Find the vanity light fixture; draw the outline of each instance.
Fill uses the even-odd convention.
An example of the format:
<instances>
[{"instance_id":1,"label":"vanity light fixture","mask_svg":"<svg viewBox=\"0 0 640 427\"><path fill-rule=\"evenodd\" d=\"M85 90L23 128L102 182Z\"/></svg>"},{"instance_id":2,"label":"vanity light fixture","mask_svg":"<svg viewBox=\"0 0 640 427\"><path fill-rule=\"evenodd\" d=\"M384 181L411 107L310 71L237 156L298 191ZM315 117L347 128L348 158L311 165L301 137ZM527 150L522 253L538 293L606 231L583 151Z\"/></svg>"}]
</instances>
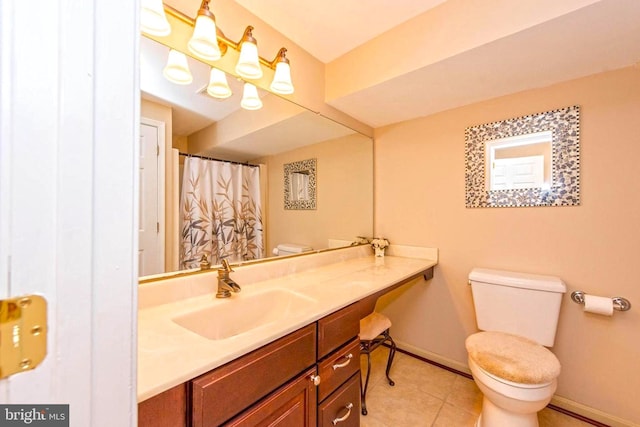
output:
<instances>
[{"instance_id":1,"label":"vanity light fixture","mask_svg":"<svg viewBox=\"0 0 640 427\"><path fill-rule=\"evenodd\" d=\"M188 47L189 51L198 57L206 60L215 61L221 58L222 54L217 42L217 31L214 14L209 9L209 0L203 0L195 21L193 34L188 43Z\"/></svg>"},{"instance_id":2,"label":"vanity light fixture","mask_svg":"<svg viewBox=\"0 0 640 427\"><path fill-rule=\"evenodd\" d=\"M209 83L206 90L209 95L215 98L224 99L230 97L232 93L228 83L226 73L212 66L210 73L210 78Z\"/></svg>"},{"instance_id":3,"label":"vanity light fixture","mask_svg":"<svg viewBox=\"0 0 640 427\"><path fill-rule=\"evenodd\" d=\"M186 55L183 53L173 49L172 48L169 52L167 63L163 70L163 75L170 81L177 84L186 85L192 82L193 78L189 69Z\"/></svg>"},{"instance_id":4,"label":"vanity light fixture","mask_svg":"<svg viewBox=\"0 0 640 427\"><path fill-rule=\"evenodd\" d=\"M243 95L241 102L241 107L247 110L256 110L261 109L263 104L258 94L256 86L250 83L245 82L244 86Z\"/></svg>"},{"instance_id":5,"label":"vanity light fixture","mask_svg":"<svg viewBox=\"0 0 640 427\"><path fill-rule=\"evenodd\" d=\"M170 34L171 28L166 16L162 0L142 0L141 5L141 30L146 33L156 36L166 36Z\"/></svg>"},{"instance_id":6,"label":"vanity light fixture","mask_svg":"<svg viewBox=\"0 0 640 427\"><path fill-rule=\"evenodd\" d=\"M240 55L234 71L243 78L252 79L257 79L261 78L263 74L260 66L256 40L252 34L253 27L248 25L239 43L240 49Z\"/></svg>"},{"instance_id":7,"label":"vanity light fixture","mask_svg":"<svg viewBox=\"0 0 640 427\"><path fill-rule=\"evenodd\" d=\"M293 85L291 79L291 72L288 58L286 58L286 53L287 49L283 47L279 51L272 64L275 64L275 73L270 88L273 92L280 94L292 94L294 91Z\"/></svg>"},{"instance_id":8,"label":"vanity light fixture","mask_svg":"<svg viewBox=\"0 0 640 427\"><path fill-rule=\"evenodd\" d=\"M229 47L240 53L234 72L244 79L253 80L260 79L263 75L262 66L275 70L273 80L270 86L270 90L276 93L285 95L292 94L294 90L291 80L291 71L285 48L281 48L273 61L269 61L258 55L257 42L252 33L254 26L247 26L240 41L235 42L227 38L217 25L214 15L209 8L210 0L203 0L195 20L170 6L162 4L162 0L142 0L142 9L143 20L142 31L151 36L163 37L170 33L170 28L165 13L193 27L192 35L186 47L193 56L208 61L215 61L224 56ZM166 22L162 30L158 30L161 25L152 23L148 25L144 24L144 16L148 13L159 22ZM156 40L164 44L162 40Z\"/></svg>"}]
</instances>

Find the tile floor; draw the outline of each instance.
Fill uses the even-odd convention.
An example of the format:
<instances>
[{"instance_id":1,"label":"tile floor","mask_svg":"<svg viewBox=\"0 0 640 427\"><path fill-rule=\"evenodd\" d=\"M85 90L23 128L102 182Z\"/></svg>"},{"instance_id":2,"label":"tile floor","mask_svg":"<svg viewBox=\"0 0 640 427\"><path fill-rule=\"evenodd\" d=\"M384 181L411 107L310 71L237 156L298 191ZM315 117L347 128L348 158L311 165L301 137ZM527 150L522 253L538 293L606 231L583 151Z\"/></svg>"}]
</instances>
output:
<instances>
[{"instance_id":1,"label":"tile floor","mask_svg":"<svg viewBox=\"0 0 640 427\"><path fill-rule=\"evenodd\" d=\"M384 374L388 352L387 347L380 347L372 353L372 370L367 397L368 415L360 418L362 427L473 427L481 410L482 402L482 395L472 380L440 368L403 353L396 352L390 376L395 382L395 386L390 387ZM540 427L590 427L590 424L547 408L539 414ZM363 374L366 372L366 356L361 358Z\"/></svg>"}]
</instances>

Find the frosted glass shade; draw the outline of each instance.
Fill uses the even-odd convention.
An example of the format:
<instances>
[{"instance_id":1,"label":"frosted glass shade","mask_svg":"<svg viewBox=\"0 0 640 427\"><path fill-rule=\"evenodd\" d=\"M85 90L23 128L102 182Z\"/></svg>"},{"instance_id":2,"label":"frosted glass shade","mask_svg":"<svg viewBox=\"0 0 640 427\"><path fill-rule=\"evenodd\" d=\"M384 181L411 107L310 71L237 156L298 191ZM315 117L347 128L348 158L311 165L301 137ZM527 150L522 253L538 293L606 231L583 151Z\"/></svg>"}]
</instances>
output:
<instances>
[{"instance_id":1,"label":"frosted glass shade","mask_svg":"<svg viewBox=\"0 0 640 427\"><path fill-rule=\"evenodd\" d=\"M221 58L221 52L218 45L216 34L216 26L215 22L211 17L204 15L198 15L196 19L194 30L191 38L188 43L188 50L198 57L207 60L215 61Z\"/></svg>"},{"instance_id":2,"label":"frosted glass shade","mask_svg":"<svg viewBox=\"0 0 640 427\"><path fill-rule=\"evenodd\" d=\"M241 45L240 55L235 69L237 74L244 78L253 79L258 79L262 77L262 70L259 61L257 45L248 41L244 41Z\"/></svg>"},{"instance_id":3,"label":"frosted glass shade","mask_svg":"<svg viewBox=\"0 0 640 427\"><path fill-rule=\"evenodd\" d=\"M285 62L277 62L274 77L270 86L271 90L276 93L281 94L291 94L294 92L294 88L291 79L290 65Z\"/></svg>"},{"instance_id":4,"label":"frosted glass shade","mask_svg":"<svg viewBox=\"0 0 640 427\"><path fill-rule=\"evenodd\" d=\"M165 14L162 0L142 0L141 5L141 30L145 33L156 36L166 36L170 34L171 28Z\"/></svg>"},{"instance_id":5,"label":"frosted glass shade","mask_svg":"<svg viewBox=\"0 0 640 427\"><path fill-rule=\"evenodd\" d=\"M170 81L174 83L186 85L191 83L193 79L188 66L187 57L181 52L171 49L169 53L167 64L163 70L163 75Z\"/></svg>"},{"instance_id":6,"label":"frosted glass shade","mask_svg":"<svg viewBox=\"0 0 640 427\"><path fill-rule=\"evenodd\" d=\"M258 95L257 88L253 84L249 83L245 83L244 86L243 97L241 101L241 107L248 110L257 110L262 108L262 102Z\"/></svg>"},{"instance_id":7,"label":"frosted glass shade","mask_svg":"<svg viewBox=\"0 0 640 427\"><path fill-rule=\"evenodd\" d=\"M228 84L226 73L216 68L211 67L209 83L207 87L207 93L211 96L216 98L223 99L230 97L233 94Z\"/></svg>"}]
</instances>

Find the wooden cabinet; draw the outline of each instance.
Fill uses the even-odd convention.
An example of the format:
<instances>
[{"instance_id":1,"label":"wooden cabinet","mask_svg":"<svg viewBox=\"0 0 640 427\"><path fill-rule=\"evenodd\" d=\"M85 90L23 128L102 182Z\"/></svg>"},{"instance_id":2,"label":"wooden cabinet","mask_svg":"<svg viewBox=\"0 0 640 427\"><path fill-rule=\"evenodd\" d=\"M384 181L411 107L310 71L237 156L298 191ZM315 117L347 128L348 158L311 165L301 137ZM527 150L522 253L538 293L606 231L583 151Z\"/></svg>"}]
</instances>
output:
<instances>
[{"instance_id":1,"label":"wooden cabinet","mask_svg":"<svg viewBox=\"0 0 640 427\"><path fill-rule=\"evenodd\" d=\"M321 382L318 388L318 400L322 401L337 388L357 372L359 372L360 366L360 347L358 338L354 338L345 346L336 351L318 363L318 370Z\"/></svg>"},{"instance_id":2,"label":"wooden cabinet","mask_svg":"<svg viewBox=\"0 0 640 427\"><path fill-rule=\"evenodd\" d=\"M317 426L316 397L316 386L311 378L317 373L315 367L305 372L292 381L286 384L229 422L224 424L225 427L243 427L256 426L289 427L313 427Z\"/></svg>"},{"instance_id":3,"label":"wooden cabinet","mask_svg":"<svg viewBox=\"0 0 640 427\"><path fill-rule=\"evenodd\" d=\"M248 427L262 425L285 427L309 427L331 425L334 420L339 420L338 425L359 426L360 392L359 323L362 307L355 303L250 353L185 383L173 388L139 404L139 427L208 427L221 426ZM313 382L316 376L320 377L319 386Z\"/></svg>"},{"instance_id":4,"label":"wooden cabinet","mask_svg":"<svg viewBox=\"0 0 640 427\"><path fill-rule=\"evenodd\" d=\"M362 316L360 303L354 303L342 309L323 318L318 321L318 359L321 359L359 334L359 322Z\"/></svg>"},{"instance_id":5,"label":"wooden cabinet","mask_svg":"<svg viewBox=\"0 0 640 427\"><path fill-rule=\"evenodd\" d=\"M191 423L192 427L218 426L259 400L316 363L316 325L309 325L278 340L195 379L190 382L191 392Z\"/></svg>"},{"instance_id":6,"label":"wooden cabinet","mask_svg":"<svg viewBox=\"0 0 640 427\"><path fill-rule=\"evenodd\" d=\"M339 388L320 404L318 408L318 427L331 427L335 426L346 427L356 427L360 425L360 376L357 374L351 377L348 381Z\"/></svg>"},{"instance_id":7,"label":"wooden cabinet","mask_svg":"<svg viewBox=\"0 0 640 427\"><path fill-rule=\"evenodd\" d=\"M186 416L187 408L187 383L183 383L138 404L138 427L185 427L187 424Z\"/></svg>"},{"instance_id":8,"label":"wooden cabinet","mask_svg":"<svg viewBox=\"0 0 640 427\"><path fill-rule=\"evenodd\" d=\"M355 427L360 425L360 359L359 322L365 309L361 303L354 303L318 321L318 371L322 380L318 389L318 426L331 426L338 425L342 426Z\"/></svg>"}]
</instances>

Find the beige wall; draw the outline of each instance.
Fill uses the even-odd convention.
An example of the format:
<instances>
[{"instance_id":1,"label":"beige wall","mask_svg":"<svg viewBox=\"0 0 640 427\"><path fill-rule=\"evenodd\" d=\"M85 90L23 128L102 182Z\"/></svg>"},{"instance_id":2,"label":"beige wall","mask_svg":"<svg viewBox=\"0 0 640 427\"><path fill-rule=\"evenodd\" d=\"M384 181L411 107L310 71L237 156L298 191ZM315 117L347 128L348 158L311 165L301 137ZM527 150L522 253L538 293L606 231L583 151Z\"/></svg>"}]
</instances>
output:
<instances>
[{"instance_id":1,"label":"beige wall","mask_svg":"<svg viewBox=\"0 0 640 427\"><path fill-rule=\"evenodd\" d=\"M352 240L358 235L370 236L373 229L373 212L372 153L371 140L360 135L353 135L308 146L260 160L268 166L268 186L269 190L267 256L270 256L273 248L279 243L295 243L309 245L315 249L328 247L328 238L348 240ZM284 210L284 164L308 159L317 158L317 210Z\"/></svg>"},{"instance_id":2,"label":"beige wall","mask_svg":"<svg viewBox=\"0 0 640 427\"><path fill-rule=\"evenodd\" d=\"M566 282L568 290L564 298L554 352L562 364L557 395L631 422L640 424L640 407L637 403L640 386L640 288L636 268L640 255L640 179L638 175L640 152L640 133L637 128L640 111L640 69L632 67L504 97L377 129L375 133L375 234L387 237L394 243L438 247L441 253L433 281L418 283L395 294L384 309L392 318L394 336L409 347L466 365L465 337L476 331L472 299L466 276L473 267L496 268L560 276ZM573 105L581 105L581 207L561 207L466 209L464 189L464 127ZM570 301L570 292L580 289L590 294L627 297L635 306L627 313L616 312L612 318L583 313L582 307Z\"/></svg>"}]
</instances>

